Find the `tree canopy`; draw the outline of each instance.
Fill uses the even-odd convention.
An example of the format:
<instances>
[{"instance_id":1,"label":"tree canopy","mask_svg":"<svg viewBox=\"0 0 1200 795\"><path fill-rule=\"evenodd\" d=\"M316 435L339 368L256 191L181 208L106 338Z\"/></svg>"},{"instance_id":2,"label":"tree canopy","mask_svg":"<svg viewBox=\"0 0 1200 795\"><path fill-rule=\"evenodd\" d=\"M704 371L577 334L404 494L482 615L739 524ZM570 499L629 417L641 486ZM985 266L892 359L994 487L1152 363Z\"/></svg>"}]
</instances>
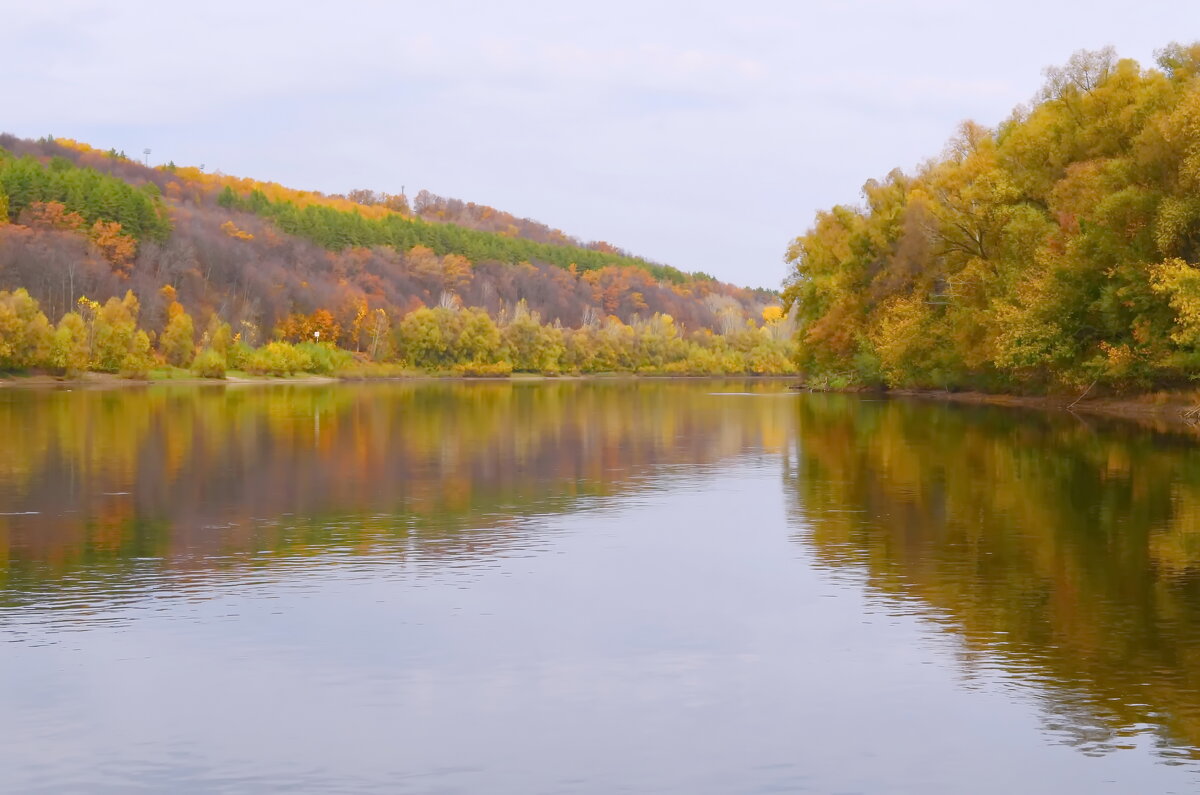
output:
<instances>
[{"instance_id":1,"label":"tree canopy","mask_svg":"<svg viewBox=\"0 0 1200 795\"><path fill-rule=\"evenodd\" d=\"M864 186L862 206L838 206L818 214L814 226L792 243L786 256L793 267L783 297L797 315L801 367L811 374L889 386L1042 390L1101 382L1117 388L1185 383L1200 365L1200 47L1173 44L1159 52L1158 68L1146 69L1107 50L1076 53L1063 67L1046 69L1046 82L1030 108L1019 108L995 130L964 122L941 155L909 175L897 170Z\"/></svg>"}]
</instances>

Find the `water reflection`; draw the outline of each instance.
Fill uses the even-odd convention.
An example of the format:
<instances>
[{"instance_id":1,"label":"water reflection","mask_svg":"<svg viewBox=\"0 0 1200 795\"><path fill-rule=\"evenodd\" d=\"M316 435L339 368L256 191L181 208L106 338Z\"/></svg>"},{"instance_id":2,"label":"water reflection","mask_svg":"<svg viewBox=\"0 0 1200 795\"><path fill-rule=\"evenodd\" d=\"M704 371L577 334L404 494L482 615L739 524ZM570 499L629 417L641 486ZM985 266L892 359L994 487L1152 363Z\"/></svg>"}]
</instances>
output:
<instances>
[{"instance_id":1,"label":"water reflection","mask_svg":"<svg viewBox=\"0 0 1200 795\"><path fill-rule=\"evenodd\" d=\"M309 556L358 556L380 547L405 559L434 561L482 559L532 543L524 517L573 510L598 499L650 487L667 488L671 468L691 473L741 453L782 450L791 420L786 407L764 411L755 403L668 381L622 381L595 384L439 383L231 388L158 387L146 390L0 393L0 606L70 604L67 594L83 589L102 599L187 581L189 577L234 566L266 568ZM711 389L778 395L782 385L716 383Z\"/></svg>"},{"instance_id":2,"label":"water reflection","mask_svg":"<svg viewBox=\"0 0 1200 795\"><path fill-rule=\"evenodd\" d=\"M1007 683L1044 702L1050 732L1092 754L1135 745L1133 738L1151 731L1166 760L1195 759L1200 741L1200 448L1191 439L1151 434L1127 425L1030 412L892 401L866 402L847 396L813 396L796 404L798 438L788 457L785 477L800 530L796 537L829 571L862 575L884 610L919 610L965 640L961 663L968 682Z\"/></svg>"},{"instance_id":3,"label":"water reflection","mask_svg":"<svg viewBox=\"0 0 1200 795\"><path fill-rule=\"evenodd\" d=\"M0 685L0 790L188 790L401 791L962 792L1165 791L1194 783L1193 749L1200 745L1198 601L1200 458L1193 441L1070 417L790 393L780 384L643 381L538 383L441 383L0 394ZM1083 752L1045 742L1046 731Z\"/></svg>"}]
</instances>

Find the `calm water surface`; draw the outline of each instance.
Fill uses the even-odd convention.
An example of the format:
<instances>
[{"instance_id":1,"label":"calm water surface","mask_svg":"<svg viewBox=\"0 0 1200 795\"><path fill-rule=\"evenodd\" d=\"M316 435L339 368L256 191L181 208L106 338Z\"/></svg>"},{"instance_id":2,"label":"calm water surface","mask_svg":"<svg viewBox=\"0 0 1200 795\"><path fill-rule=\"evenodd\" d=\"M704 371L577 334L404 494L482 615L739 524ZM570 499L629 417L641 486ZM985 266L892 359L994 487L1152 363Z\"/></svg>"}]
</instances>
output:
<instances>
[{"instance_id":1,"label":"calm water surface","mask_svg":"<svg viewBox=\"0 0 1200 795\"><path fill-rule=\"evenodd\" d=\"M790 393L780 383L617 381L609 382L333 385L0 393L0 790L18 792L374 791L408 793L935 793L1192 792L1200 788L1200 447L1191 438L1061 415Z\"/></svg>"}]
</instances>

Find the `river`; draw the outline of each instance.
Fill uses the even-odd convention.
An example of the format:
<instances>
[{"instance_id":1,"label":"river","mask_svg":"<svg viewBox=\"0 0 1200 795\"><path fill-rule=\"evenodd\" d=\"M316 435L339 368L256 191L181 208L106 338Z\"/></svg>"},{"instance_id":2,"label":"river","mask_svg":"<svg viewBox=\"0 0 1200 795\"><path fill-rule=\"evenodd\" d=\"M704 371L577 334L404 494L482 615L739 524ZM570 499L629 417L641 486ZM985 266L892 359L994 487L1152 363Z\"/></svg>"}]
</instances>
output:
<instances>
[{"instance_id":1,"label":"river","mask_svg":"<svg viewBox=\"0 0 1200 795\"><path fill-rule=\"evenodd\" d=\"M1192 437L1066 414L788 391L781 382L615 379L611 381L453 382L0 391L0 789L6 792L771 793L1184 793L1200 788L1200 448Z\"/></svg>"}]
</instances>

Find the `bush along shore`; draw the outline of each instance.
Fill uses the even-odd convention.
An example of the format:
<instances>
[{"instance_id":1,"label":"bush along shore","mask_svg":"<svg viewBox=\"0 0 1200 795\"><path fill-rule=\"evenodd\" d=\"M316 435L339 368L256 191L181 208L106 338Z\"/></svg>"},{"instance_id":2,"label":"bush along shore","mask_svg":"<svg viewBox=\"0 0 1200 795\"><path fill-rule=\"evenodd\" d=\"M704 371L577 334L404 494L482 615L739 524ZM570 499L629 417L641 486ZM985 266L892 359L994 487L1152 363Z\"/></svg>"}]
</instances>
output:
<instances>
[{"instance_id":1,"label":"bush along shore","mask_svg":"<svg viewBox=\"0 0 1200 795\"><path fill-rule=\"evenodd\" d=\"M574 329L546 324L522 302L494 319L481 309L465 308L451 299L434 308L422 307L396 319L381 310L360 312L351 327L344 328L324 309L308 315L293 314L267 334L245 322L236 330L213 311L201 328L179 303L171 286L161 290L165 311L160 318L143 318L137 296L132 291L102 304L84 297L54 325L26 290L0 291L0 373L67 379L89 378L143 380L307 377L359 379L428 375L471 377L506 377L516 373L555 375L614 373L672 376L735 375L785 375L794 374L794 330L777 307L768 307L760 324L751 321L720 334L682 329L669 315L659 314L627 324L611 316Z\"/></svg>"}]
</instances>

